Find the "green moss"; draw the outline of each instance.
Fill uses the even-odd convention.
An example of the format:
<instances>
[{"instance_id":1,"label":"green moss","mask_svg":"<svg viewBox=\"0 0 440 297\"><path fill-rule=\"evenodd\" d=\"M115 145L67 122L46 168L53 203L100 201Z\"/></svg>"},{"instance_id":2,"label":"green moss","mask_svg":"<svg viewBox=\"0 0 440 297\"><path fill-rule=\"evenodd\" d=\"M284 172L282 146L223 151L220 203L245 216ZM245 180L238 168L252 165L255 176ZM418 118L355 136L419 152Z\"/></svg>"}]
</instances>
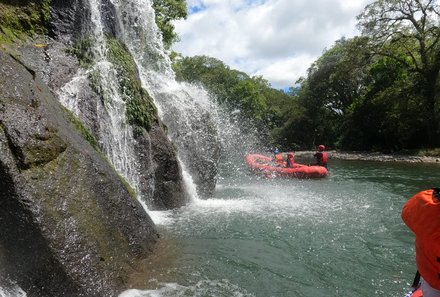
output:
<instances>
[{"instance_id":1,"label":"green moss","mask_svg":"<svg viewBox=\"0 0 440 297\"><path fill-rule=\"evenodd\" d=\"M34 135L34 138L39 140L35 142L31 142L27 145L23 147L22 152L23 156L21 162L22 167L27 169L32 167L37 166L43 165L57 158L60 154L66 150L67 146L65 142L55 133L51 133L48 135L44 135L42 138L41 135Z\"/></svg>"},{"instance_id":2,"label":"green moss","mask_svg":"<svg viewBox=\"0 0 440 297\"><path fill-rule=\"evenodd\" d=\"M128 191L130 195L130 196L133 200L137 201L137 195L135 191L128 182L123 176L119 175L120 180L121 180L125 187Z\"/></svg>"},{"instance_id":3,"label":"green moss","mask_svg":"<svg viewBox=\"0 0 440 297\"><path fill-rule=\"evenodd\" d=\"M127 119L130 124L150 131L153 122L157 120L157 110L152 99L146 91L142 87L138 75L137 67L132 57L124 45L114 38L108 37L107 39L108 53L109 60L117 67L117 71L120 78L120 90L123 95L126 102L126 113Z\"/></svg>"},{"instance_id":4,"label":"green moss","mask_svg":"<svg viewBox=\"0 0 440 297\"><path fill-rule=\"evenodd\" d=\"M119 260L120 260L128 256L115 254L116 251L123 251L127 252L129 244L119 230L113 229L105 223L105 221L99 218L105 218L105 216L94 198L90 194L88 189L86 187L81 194L76 196L76 203L71 203L68 212L77 219L78 226L80 230L80 233L93 240L97 247L100 257L103 261L111 259L118 256ZM122 267L117 267L115 263L108 261L108 265L114 266L113 269L117 270Z\"/></svg>"},{"instance_id":5,"label":"green moss","mask_svg":"<svg viewBox=\"0 0 440 297\"><path fill-rule=\"evenodd\" d=\"M91 133L82 123L71 111L64 107L63 108L70 121L83 138L88 141L97 152L101 152L98 143L96 139Z\"/></svg>"},{"instance_id":6,"label":"green moss","mask_svg":"<svg viewBox=\"0 0 440 297\"><path fill-rule=\"evenodd\" d=\"M89 38L84 38L84 39L77 41L72 47L67 49L66 51L71 54L77 57L81 67L86 68L90 68L93 66L94 62L94 58L93 49L95 41L93 39Z\"/></svg>"},{"instance_id":7,"label":"green moss","mask_svg":"<svg viewBox=\"0 0 440 297\"><path fill-rule=\"evenodd\" d=\"M34 37L35 34L46 34L50 16L50 10L51 0L41 0L39 1L21 1L17 4L13 5L4 3L0 3L0 44L8 44L18 40L22 40L28 37Z\"/></svg>"},{"instance_id":8,"label":"green moss","mask_svg":"<svg viewBox=\"0 0 440 297\"><path fill-rule=\"evenodd\" d=\"M157 114L156 108L152 102L152 100L149 95L142 91L141 96L135 96L130 99L127 103L126 108L126 113L128 122L132 125L144 128L148 131L150 131L152 124L156 119L156 112Z\"/></svg>"}]
</instances>

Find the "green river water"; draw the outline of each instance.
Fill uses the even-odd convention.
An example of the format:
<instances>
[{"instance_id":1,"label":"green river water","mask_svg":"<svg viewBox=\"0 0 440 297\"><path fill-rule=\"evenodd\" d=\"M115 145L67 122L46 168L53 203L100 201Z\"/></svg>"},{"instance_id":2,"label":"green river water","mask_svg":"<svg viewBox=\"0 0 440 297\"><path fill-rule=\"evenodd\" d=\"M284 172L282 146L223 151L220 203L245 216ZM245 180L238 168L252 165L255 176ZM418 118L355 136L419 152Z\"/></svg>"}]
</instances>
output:
<instances>
[{"instance_id":1,"label":"green river water","mask_svg":"<svg viewBox=\"0 0 440 297\"><path fill-rule=\"evenodd\" d=\"M414 276L415 270L413 236L400 219L401 208L408 198L417 192L440 184L440 165L357 161L330 160L330 176L320 180L277 179L270 180L257 178L248 172L244 165L223 170L214 198L204 200L196 199L184 208L170 212L153 213L161 234L160 253L147 264L148 276L137 277L136 283L152 288L146 291L129 290L120 296L277 296L319 297L330 296L362 297L373 296L404 296Z\"/></svg>"}]
</instances>

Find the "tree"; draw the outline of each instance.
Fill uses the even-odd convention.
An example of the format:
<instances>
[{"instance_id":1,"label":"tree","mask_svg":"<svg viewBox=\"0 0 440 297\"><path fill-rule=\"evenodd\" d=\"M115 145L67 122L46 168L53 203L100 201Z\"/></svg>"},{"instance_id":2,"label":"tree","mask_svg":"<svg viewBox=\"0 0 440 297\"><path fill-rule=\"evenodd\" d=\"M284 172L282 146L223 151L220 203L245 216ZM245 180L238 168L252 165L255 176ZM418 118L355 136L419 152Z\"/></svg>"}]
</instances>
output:
<instances>
[{"instance_id":1,"label":"tree","mask_svg":"<svg viewBox=\"0 0 440 297\"><path fill-rule=\"evenodd\" d=\"M157 25L161 31L164 45L166 49L170 49L172 44L178 40L178 35L174 31L174 26L172 23L172 21L180 19L186 19L187 15L187 8L185 0L153 0L153 7L155 11L155 20Z\"/></svg>"},{"instance_id":2,"label":"tree","mask_svg":"<svg viewBox=\"0 0 440 297\"><path fill-rule=\"evenodd\" d=\"M420 97L416 93L412 77L408 73L407 68L395 60L388 57L382 57L373 61L368 66L369 83L366 93L356 99L347 111L346 119L341 128L340 144L346 148L360 150L371 150L394 151L404 148L414 148L422 143L423 139L426 135L420 127L420 115L417 111L420 107Z\"/></svg>"},{"instance_id":3,"label":"tree","mask_svg":"<svg viewBox=\"0 0 440 297\"><path fill-rule=\"evenodd\" d=\"M380 0L368 5L358 17L359 23L363 35L369 37L369 43L375 54L392 58L406 67L410 73L413 73L425 103L419 113L426 113L426 119L423 124L428 132L429 143L438 145L439 125L439 116L438 118L439 104L436 95L437 82L439 77L440 67L440 30L439 26L440 16L439 7L436 0Z\"/></svg>"},{"instance_id":4,"label":"tree","mask_svg":"<svg viewBox=\"0 0 440 297\"><path fill-rule=\"evenodd\" d=\"M343 39L336 41L335 45L324 52L322 56L315 61L308 70L307 77L300 80L301 88L298 94L298 99L300 104L304 109L304 119L300 121L309 129L309 140L308 147L313 146L314 142L322 142L330 145L336 143L338 139L342 135L341 126L347 118L347 112L352 104L361 96L366 92L368 84L368 74L367 67L370 56L364 49L366 40L363 38L355 38L351 39Z\"/></svg>"}]
</instances>

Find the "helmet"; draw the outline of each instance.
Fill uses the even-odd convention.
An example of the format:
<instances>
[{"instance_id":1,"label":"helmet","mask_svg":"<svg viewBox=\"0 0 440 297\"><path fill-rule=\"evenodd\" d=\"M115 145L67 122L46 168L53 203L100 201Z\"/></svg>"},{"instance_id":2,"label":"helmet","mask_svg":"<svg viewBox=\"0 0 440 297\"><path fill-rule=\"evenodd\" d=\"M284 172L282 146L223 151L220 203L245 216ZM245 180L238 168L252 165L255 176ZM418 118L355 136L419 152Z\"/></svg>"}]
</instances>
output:
<instances>
[{"instance_id":1,"label":"helmet","mask_svg":"<svg viewBox=\"0 0 440 297\"><path fill-rule=\"evenodd\" d=\"M277 149L275 149L274 154L279 154L279 150Z\"/></svg>"},{"instance_id":2,"label":"helmet","mask_svg":"<svg viewBox=\"0 0 440 297\"><path fill-rule=\"evenodd\" d=\"M319 151L324 151L325 150L325 146L323 145L319 145L318 148Z\"/></svg>"}]
</instances>

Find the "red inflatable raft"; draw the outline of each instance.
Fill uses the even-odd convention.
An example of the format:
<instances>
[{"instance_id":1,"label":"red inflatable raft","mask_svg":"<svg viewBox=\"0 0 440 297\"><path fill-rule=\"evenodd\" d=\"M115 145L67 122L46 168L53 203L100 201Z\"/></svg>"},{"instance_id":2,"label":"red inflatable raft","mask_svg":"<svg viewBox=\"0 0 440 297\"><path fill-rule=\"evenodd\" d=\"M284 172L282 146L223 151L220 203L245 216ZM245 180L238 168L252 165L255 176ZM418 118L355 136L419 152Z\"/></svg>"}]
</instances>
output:
<instances>
[{"instance_id":1,"label":"red inflatable raft","mask_svg":"<svg viewBox=\"0 0 440 297\"><path fill-rule=\"evenodd\" d=\"M249 168L254 171L261 173L267 176L277 176L297 178L322 178L326 176L328 172L325 167L317 166L310 166L294 163L292 167L286 167L286 162L282 165L275 165L272 158L263 155L257 154L250 154L245 157L245 160Z\"/></svg>"}]
</instances>

